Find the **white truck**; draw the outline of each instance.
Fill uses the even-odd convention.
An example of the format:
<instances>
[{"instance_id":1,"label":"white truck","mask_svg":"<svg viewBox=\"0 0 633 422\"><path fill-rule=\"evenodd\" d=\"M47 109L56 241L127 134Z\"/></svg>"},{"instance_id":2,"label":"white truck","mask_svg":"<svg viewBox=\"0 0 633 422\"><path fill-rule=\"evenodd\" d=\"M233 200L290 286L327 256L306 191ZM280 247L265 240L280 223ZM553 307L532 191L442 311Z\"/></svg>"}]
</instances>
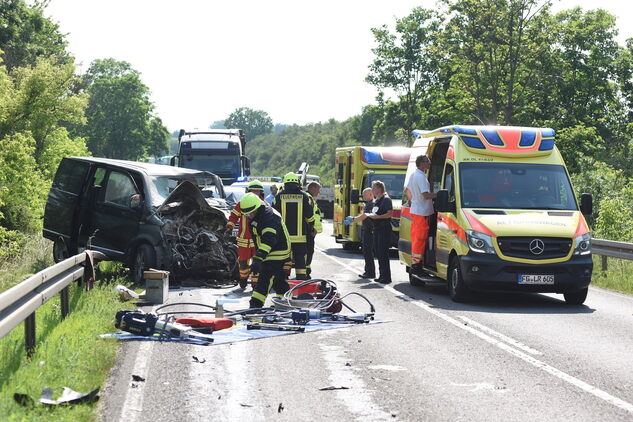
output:
<instances>
[{"instance_id":1,"label":"white truck","mask_svg":"<svg viewBox=\"0 0 633 422\"><path fill-rule=\"evenodd\" d=\"M229 185L250 175L250 160L244 155L245 147L245 137L243 131L239 129L196 129L188 131L181 129L179 135L179 145L178 154L170 160L170 165L210 172L220 177L225 185Z\"/></svg>"}]
</instances>

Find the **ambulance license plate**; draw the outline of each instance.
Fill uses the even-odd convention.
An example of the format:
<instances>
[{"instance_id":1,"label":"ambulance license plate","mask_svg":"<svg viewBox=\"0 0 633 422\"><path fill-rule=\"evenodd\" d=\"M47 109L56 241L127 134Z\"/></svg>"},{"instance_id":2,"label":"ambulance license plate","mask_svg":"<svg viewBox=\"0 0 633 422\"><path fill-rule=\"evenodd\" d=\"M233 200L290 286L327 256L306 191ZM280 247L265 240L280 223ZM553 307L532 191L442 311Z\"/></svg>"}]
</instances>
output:
<instances>
[{"instance_id":1,"label":"ambulance license plate","mask_svg":"<svg viewBox=\"0 0 633 422\"><path fill-rule=\"evenodd\" d=\"M554 275L518 275L518 284L536 284L545 285L554 284Z\"/></svg>"}]
</instances>

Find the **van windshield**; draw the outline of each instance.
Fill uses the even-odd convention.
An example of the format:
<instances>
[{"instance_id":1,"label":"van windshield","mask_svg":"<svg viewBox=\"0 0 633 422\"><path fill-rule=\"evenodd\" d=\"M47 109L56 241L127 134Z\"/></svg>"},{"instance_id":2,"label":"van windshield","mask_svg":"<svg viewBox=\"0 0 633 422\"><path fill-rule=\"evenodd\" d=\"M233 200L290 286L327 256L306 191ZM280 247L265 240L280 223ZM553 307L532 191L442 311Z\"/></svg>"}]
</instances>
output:
<instances>
[{"instance_id":1,"label":"van windshield","mask_svg":"<svg viewBox=\"0 0 633 422\"><path fill-rule=\"evenodd\" d=\"M459 164L462 207L467 208L537 209L550 210L578 210L577 205L567 173L562 165L525 164L517 163L466 163Z\"/></svg>"},{"instance_id":2,"label":"van windshield","mask_svg":"<svg viewBox=\"0 0 633 422\"><path fill-rule=\"evenodd\" d=\"M187 180L195 184L205 191L203 193L204 197L211 196L217 198L221 197L212 179L203 177L185 176L152 176L150 188L151 201L153 206L158 206L162 205L169 195L176 187L180 183L185 180Z\"/></svg>"}]
</instances>

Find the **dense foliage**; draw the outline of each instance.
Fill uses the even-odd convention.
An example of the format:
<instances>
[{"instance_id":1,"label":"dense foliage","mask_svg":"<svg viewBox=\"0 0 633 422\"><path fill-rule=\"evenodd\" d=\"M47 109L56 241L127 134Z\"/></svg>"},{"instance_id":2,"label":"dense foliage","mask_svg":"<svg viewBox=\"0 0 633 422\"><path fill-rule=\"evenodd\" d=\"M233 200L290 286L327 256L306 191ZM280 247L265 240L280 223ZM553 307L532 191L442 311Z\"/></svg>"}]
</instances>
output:
<instances>
[{"instance_id":1,"label":"dense foliage","mask_svg":"<svg viewBox=\"0 0 633 422\"><path fill-rule=\"evenodd\" d=\"M140 80L140 75L126 63L112 60L96 60L83 77L75 76L74 58L66 51L66 40L57 25L44 16L46 1L6 0L0 2L0 261L18 256L29 234L41 231L43 210L47 192L60 160L65 156L97 154L120 158L137 159L147 154L161 155L167 148L168 133L159 118L151 114L152 106L148 99L149 91Z\"/></svg>"},{"instance_id":2,"label":"dense foliage","mask_svg":"<svg viewBox=\"0 0 633 422\"><path fill-rule=\"evenodd\" d=\"M223 122L224 127L232 129L235 128L243 130L247 142L260 135L266 134L273 131L273 121L265 111L252 109L247 107L241 107L232 112Z\"/></svg>"},{"instance_id":3,"label":"dense foliage","mask_svg":"<svg viewBox=\"0 0 633 422\"><path fill-rule=\"evenodd\" d=\"M333 152L336 147L358 144L387 145L409 143L411 128L430 129L453 124L488 124L551 127L557 131L557 142L575 182L577 191L594 194L594 235L633 242L631 188L633 169L632 145L633 125L629 123L633 115L633 39L627 40L625 47L618 44L615 17L604 10L583 11L577 7L554 14L545 0L440 0L436 10L416 8L407 16L396 20L392 31L387 25L372 29L375 38L374 55L366 80L378 89L377 105L366 107L361 114L343 122L290 127L280 133L262 136L251 142L249 152L255 172L278 175L297 168L302 161L309 161L327 184L333 179Z\"/></svg>"}]
</instances>

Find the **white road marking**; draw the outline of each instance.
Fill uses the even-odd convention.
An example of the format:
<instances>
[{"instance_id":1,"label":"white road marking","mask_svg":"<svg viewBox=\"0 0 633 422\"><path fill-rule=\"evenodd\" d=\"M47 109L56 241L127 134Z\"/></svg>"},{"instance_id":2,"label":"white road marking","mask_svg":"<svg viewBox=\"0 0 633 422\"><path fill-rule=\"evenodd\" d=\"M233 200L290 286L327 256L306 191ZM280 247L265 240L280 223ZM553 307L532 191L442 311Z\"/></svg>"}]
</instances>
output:
<instances>
[{"instance_id":1,"label":"white road marking","mask_svg":"<svg viewBox=\"0 0 633 422\"><path fill-rule=\"evenodd\" d=\"M398 371L404 371L407 369L403 367L395 365L372 365L367 367L370 369L375 370Z\"/></svg>"},{"instance_id":2,"label":"white road marking","mask_svg":"<svg viewBox=\"0 0 633 422\"><path fill-rule=\"evenodd\" d=\"M439 311L396 290L392 287L388 285L383 285L376 283L376 285L382 287L404 301L409 302L459 328L467 331L485 341L511 354L544 371L577 387L584 391L613 405L628 412L633 413L633 405L583 381L553 367L494 338ZM314 248L325 256L350 271L356 273L358 269L349 265L334 257L327 254L320 248Z\"/></svg>"},{"instance_id":3,"label":"white road marking","mask_svg":"<svg viewBox=\"0 0 633 422\"><path fill-rule=\"evenodd\" d=\"M334 391L338 400L341 401L350 412L360 417L356 420L369 421L383 421L392 419L391 415L383 410L380 406L373 402L371 392L367 389L362 377L357 376L350 366L344 365L349 362L349 358L344 354L345 349L344 346L338 345L321 344L319 346L329 372L329 380L334 387L347 387L347 389L342 389Z\"/></svg>"},{"instance_id":4,"label":"white road marking","mask_svg":"<svg viewBox=\"0 0 633 422\"><path fill-rule=\"evenodd\" d=\"M484 382L479 383L464 384L454 383L450 384L454 386L465 387L473 387L468 391L472 392L485 391L494 391L504 393L510 391L505 388L506 387L500 388L497 387L493 384L488 383Z\"/></svg>"},{"instance_id":5,"label":"white road marking","mask_svg":"<svg viewBox=\"0 0 633 422\"><path fill-rule=\"evenodd\" d=\"M527 352L533 355L543 355L543 353L505 335L500 333L477 322L471 319L464 316L459 316L459 318L482 331L486 332L492 336L496 337L511 345Z\"/></svg>"},{"instance_id":6,"label":"white road marking","mask_svg":"<svg viewBox=\"0 0 633 422\"><path fill-rule=\"evenodd\" d=\"M119 420L123 420L128 422L132 422L136 421L143 411L144 386L145 382L137 382L138 388L128 388L122 408ZM140 376L146 380L148 376L148 364L151 360L151 356L153 347L153 342L149 341L145 342L141 341L137 353L134 365L132 369L132 374Z\"/></svg>"}]
</instances>

